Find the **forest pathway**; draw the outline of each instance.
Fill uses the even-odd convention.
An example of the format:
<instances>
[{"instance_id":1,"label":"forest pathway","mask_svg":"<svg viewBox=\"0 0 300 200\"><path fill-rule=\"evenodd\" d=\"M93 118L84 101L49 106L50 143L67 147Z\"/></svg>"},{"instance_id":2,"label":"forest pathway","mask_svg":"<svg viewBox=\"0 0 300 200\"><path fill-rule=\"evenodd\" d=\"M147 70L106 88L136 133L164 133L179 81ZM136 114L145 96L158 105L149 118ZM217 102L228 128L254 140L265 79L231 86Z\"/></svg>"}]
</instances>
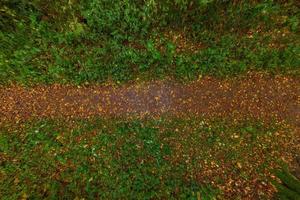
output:
<instances>
[{"instance_id":1,"label":"forest pathway","mask_svg":"<svg viewBox=\"0 0 300 200\"><path fill-rule=\"evenodd\" d=\"M127 84L118 87L110 86L89 86L83 87L60 85L38 86L27 88L18 86L0 87L0 121L17 121L37 117L89 118L89 117L98 116L110 117L115 116L159 116L162 114L170 114L176 116L180 116L199 115L205 117L223 117L232 116L237 119L246 117L264 120L285 120L294 124L299 127L300 121L300 109L299 105L300 95L300 81L295 78L282 76L272 77L268 75L256 74L248 74L243 77L225 80L221 80L207 77L200 80L185 84L176 83L171 81L157 81L145 83Z\"/></svg>"}]
</instances>

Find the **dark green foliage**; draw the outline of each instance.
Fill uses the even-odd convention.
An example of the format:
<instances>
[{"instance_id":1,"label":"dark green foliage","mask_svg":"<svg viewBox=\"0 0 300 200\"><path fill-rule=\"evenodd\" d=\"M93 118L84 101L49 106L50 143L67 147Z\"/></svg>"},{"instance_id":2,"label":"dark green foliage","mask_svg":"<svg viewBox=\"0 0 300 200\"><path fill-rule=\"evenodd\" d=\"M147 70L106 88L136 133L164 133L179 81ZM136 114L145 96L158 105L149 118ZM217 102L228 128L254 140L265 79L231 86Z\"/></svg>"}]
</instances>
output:
<instances>
[{"instance_id":1,"label":"dark green foliage","mask_svg":"<svg viewBox=\"0 0 300 200\"><path fill-rule=\"evenodd\" d=\"M39 1L6 0L1 2L0 41L0 82L38 83L67 82L79 83L92 82L101 82L111 79L118 82L131 80L140 77L152 79L168 76L186 80L194 79L202 75L209 75L225 76L239 74L249 70L259 70L275 72L299 73L299 39L298 35L299 25L299 10L296 1L285 2L268 0L259 2L206 0L197 1L149 0L143 1L133 0L113 1L103 0ZM184 38L177 41L165 36L164 32L179 32ZM201 47L193 51L191 46L201 43ZM188 43L181 51L177 51L181 44Z\"/></svg>"},{"instance_id":2,"label":"dark green foliage","mask_svg":"<svg viewBox=\"0 0 300 200\"><path fill-rule=\"evenodd\" d=\"M139 6L139 1L131 0L117 1L119 0L93 0L88 3L88 6L84 12L84 16L87 20L88 25L93 29L94 29L101 34L105 34L110 35L116 39L126 39L134 34L142 33L146 33L148 19L149 17L146 8L142 8L146 5L140 5Z\"/></svg>"},{"instance_id":3,"label":"dark green foliage","mask_svg":"<svg viewBox=\"0 0 300 200\"><path fill-rule=\"evenodd\" d=\"M273 182L278 191L277 195L278 199L285 199L296 200L300 199L300 180L299 180L290 173L287 169L283 169L282 171L278 171L276 172L276 176L280 179L281 183L281 184L277 182Z\"/></svg>"}]
</instances>

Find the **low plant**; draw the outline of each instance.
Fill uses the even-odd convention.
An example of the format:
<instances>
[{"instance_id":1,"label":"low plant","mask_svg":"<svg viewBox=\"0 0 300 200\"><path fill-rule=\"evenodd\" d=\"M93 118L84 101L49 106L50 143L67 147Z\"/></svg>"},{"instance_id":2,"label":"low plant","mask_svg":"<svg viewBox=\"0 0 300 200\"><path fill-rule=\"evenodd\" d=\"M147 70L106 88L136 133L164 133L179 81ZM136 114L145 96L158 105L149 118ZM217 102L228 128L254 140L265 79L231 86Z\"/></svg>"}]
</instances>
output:
<instances>
[{"instance_id":1,"label":"low plant","mask_svg":"<svg viewBox=\"0 0 300 200\"><path fill-rule=\"evenodd\" d=\"M278 191L276 195L277 199L282 200L290 199L291 200L296 200L300 199L300 180L298 179L290 173L286 167L285 168L281 170L277 170L275 174L279 178L280 182L277 182L273 181L273 183L277 190Z\"/></svg>"}]
</instances>

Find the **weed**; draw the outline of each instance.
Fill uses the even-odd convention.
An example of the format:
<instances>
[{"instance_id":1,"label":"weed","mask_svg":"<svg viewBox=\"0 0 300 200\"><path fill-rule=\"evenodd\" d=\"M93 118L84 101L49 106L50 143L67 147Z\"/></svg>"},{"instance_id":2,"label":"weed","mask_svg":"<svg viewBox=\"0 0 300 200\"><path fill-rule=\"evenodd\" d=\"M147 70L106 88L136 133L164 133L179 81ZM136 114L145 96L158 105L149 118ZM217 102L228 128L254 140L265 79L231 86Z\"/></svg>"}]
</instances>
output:
<instances>
[{"instance_id":1,"label":"weed","mask_svg":"<svg viewBox=\"0 0 300 200\"><path fill-rule=\"evenodd\" d=\"M0 184L0 192L3 198L17 199L25 195L29 198L85 198L89 199L100 198L109 199L130 198L188 198L195 199L199 196L203 199L213 199L223 194L216 187L226 188L233 191L232 195L238 196L241 192L236 192L236 188L226 184L231 180L242 180L247 176L247 183L241 187L251 187L251 180L258 179L266 179L264 170L271 170L273 165L282 157L274 157L272 152L276 151L278 155L288 150L279 142L283 140L279 138L282 134L264 134L268 132L273 133L282 128L274 126L270 128L262 124L248 121L234 125L225 120L205 121L198 119L183 120L163 118L159 120L142 121L138 120L129 121L119 120L106 120L98 119L67 121L61 120L44 120L28 122L24 124L15 125L9 124L0 126L0 151L1 155L0 170L1 175ZM263 190L252 192L262 197L266 195ZM214 176L208 175L213 171L217 174ZM254 175L253 170L258 170Z\"/></svg>"},{"instance_id":2,"label":"weed","mask_svg":"<svg viewBox=\"0 0 300 200\"><path fill-rule=\"evenodd\" d=\"M283 200L286 199L291 199L295 200L300 198L300 181L289 172L285 166L285 169L276 171L276 176L280 179L281 183L280 183L273 181L274 186L276 187L278 191L276 195L277 199Z\"/></svg>"},{"instance_id":3,"label":"weed","mask_svg":"<svg viewBox=\"0 0 300 200\"><path fill-rule=\"evenodd\" d=\"M287 4L273 1L233 3L229 1L162 1L158 0L141 2L133 0L120 1L92 0L90 1L73 1L65 2L35 1L31 3L23 1L15 4L9 1L3 1L4 8L0 11L5 16L1 22L0 45L0 76L2 84L13 82L17 82L25 84L38 83L51 83L55 82L79 84L89 82L101 82L112 79L119 83L141 77L152 79L168 76L186 80L191 80L203 75L227 76L243 73L249 70L259 70L275 72L297 72L299 67L299 37L297 37L298 23L298 9L294 0ZM167 39L163 36L163 32L176 30L180 33L184 34L189 42L203 44L201 48L191 51L187 44L185 49L178 51L172 39ZM186 42L179 39L178 44ZM13 29L4 28L8 26Z\"/></svg>"}]
</instances>

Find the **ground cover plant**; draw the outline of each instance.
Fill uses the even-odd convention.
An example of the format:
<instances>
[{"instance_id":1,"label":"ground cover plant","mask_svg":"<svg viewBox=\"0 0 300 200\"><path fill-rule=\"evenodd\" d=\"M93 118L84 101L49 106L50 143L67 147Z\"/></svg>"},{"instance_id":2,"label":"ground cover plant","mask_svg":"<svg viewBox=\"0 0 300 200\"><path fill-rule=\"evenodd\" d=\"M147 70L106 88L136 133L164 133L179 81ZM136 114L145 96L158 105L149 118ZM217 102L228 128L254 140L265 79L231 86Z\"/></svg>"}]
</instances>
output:
<instances>
[{"instance_id":1,"label":"ground cover plant","mask_svg":"<svg viewBox=\"0 0 300 200\"><path fill-rule=\"evenodd\" d=\"M57 0L0 0L0 199L76 199L193 199L197 200L236 199L299 199L300 157L299 79L300 51L299 25L300 21L300 3L294 0Z\"/></svg>"},{"instance_id":2,"label":"ground cover plant","mask_svg":"<svg viewBox=\"0 0 300 200\"><path fill-rule=\"evenodd\" d=\"M284 168L286 169L276 171L276 174L279 179L282 182L280 183L274 181L273 183L276 187L278 191L278 192L276 195L278 199L295 199L295 200L300 198L300 180L292 174L289 172L287 168Z\"/></svg>"},{"instance_id":3,"label":"ground cover plant","mask_svg":"<svg viewBox=\"0 0 300 200\"><path fill-rule=\"evenodd\" d=\"M295 132L285 125L263 124L259 122L249 120L236 122L222 119L207 120L201 119L189 119L163 118L148 120L126 120L122 119L106 120L98 118L87 120L36 120L15 125L9 124L1 124L1 170L0 191L2 199L83 199L93 199L97 198L106 199L132 198L137 199L167 198L198 199L222 199L226 198L237 199L243 198L270 199L271 184L272 176L271 170L280 166L281 158L289 159L293 154L294 149L293 139Z\"/></svg>"},{"instance_id":4,"label":"ground cover plant","mask_svg":"<svg viewBox=\"0 0 300 200\"><path fill-rule=\"evenodd\" d=\"M203 75L225 76L243 73L250 70L269 71L277 73L284 72L298 75L299 59L299 6L297 1L231 1L211 0L169 1L153 0L139 1L135 0L113 1L100 0L38 1L5 0L1 2L0 63L0 79L2 83L51 83L55 82L66 83L104 82L110 80L117 82L132 80L137 78L148 79L157 79L165 77L170 77L185 80L191 80Z\"/></svg>"}]
</instances>

